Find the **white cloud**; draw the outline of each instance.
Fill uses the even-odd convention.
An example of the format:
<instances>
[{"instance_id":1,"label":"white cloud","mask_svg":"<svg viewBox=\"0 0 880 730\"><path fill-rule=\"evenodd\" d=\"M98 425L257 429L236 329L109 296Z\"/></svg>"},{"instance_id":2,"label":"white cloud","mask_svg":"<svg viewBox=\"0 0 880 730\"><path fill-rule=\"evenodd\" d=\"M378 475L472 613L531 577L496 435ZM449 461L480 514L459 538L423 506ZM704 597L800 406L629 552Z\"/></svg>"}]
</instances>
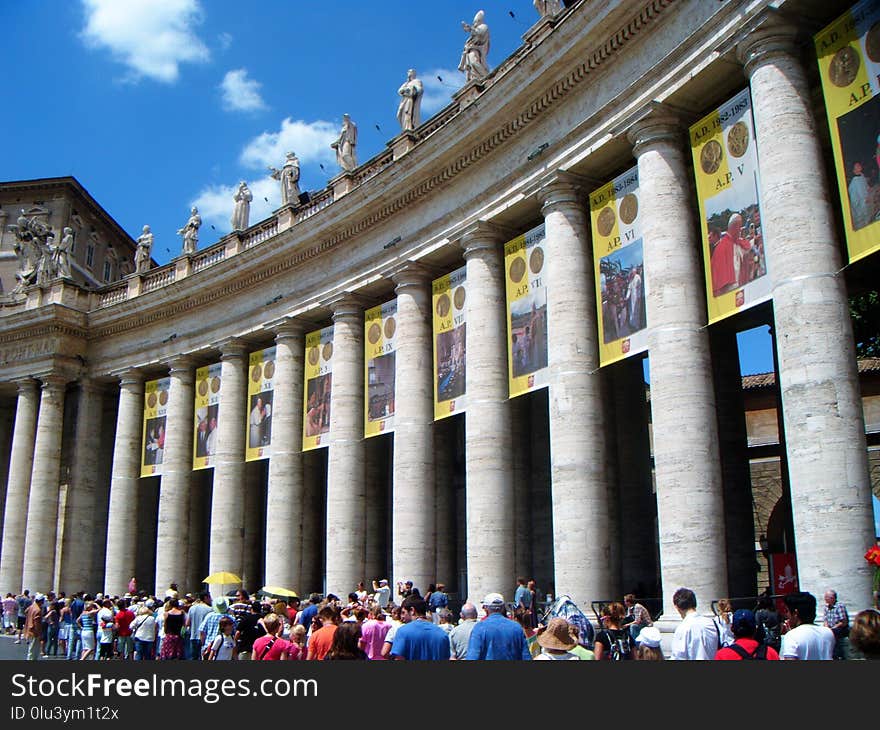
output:
<instances>
[{"instance_id":1,"label":"white cloud","mask_svg":"<svg viewBox=\"0 0 880 730\"><path fill-rule=\"evenodd\" d=\"M433 114L448 105L452 100L452 95L463 87L466 80L464 74L457 70L437 68L418 75L422 81L424 89L421 106L421 116L424 121Z\"/></svg>"},{"instance_id":2,"label":"white cloud","mask_svg":"<svg viewBox=\"0 0 880 730\"><path fill-rule=\"evenodd\" d=\"M255 80L248 78L248 73L246 69L236 69L226 73L220 86L222 93L224 109L231 111L254 111L265 109L266 105L261 96L259 91L261 84Z\"/></svg>"},{"instance_id":3,"label":"white cloud","mask_svg":"<svg viewBox=\"0 0 880 730\"><path fill-rule=\"evenodd\" d=\"M281 167L289 150L295 152L302 163L335 162L335 154L329 145L338 138L340 126L332 122L322 121L307 122L299 120L293 121L288 117L282 121L280 129L275 132L265 132L250 141L241 153L240 160L243 165L256 169L264 169L268 166Z\"/></svg>"},{"instance_id":4,"label":"white cloud","mask_svg":"<svg viewBox=\"0 0 880 730\"><path fill-rule=\"evenodd\" d=\"M204 239L211 240L204 227L215 226L218 237L229 232L231 228L231 218L234 204L233 197L238 188L238 182L230 185L212 185L204 188L192 202L198 209L204 223L202 230ZM249 223L252 225L269 217L273 211L280 206L280 183L268 176L252 182L248 180L248 185L253 195L253 201L251 201Z\"/></svg>"},{"instance_id":5,"label":"white cloud","mask_svg":"<svg viewBox=\"0 0 880 730\"><path fill-rule=\"evenodd\" d=\"M222 51L226 51L232 46L234 38L233 35L227 32L223 32L218 36L217 41L219 46Z\"/></svg>"},{"instance_id":6,"label":"white cloud","mask_svg":"<svg viewBox=\"0 0 880 730\"><path fill-rule=\"evenodd\" d=\"M166 83L174 83L179 78L179 65L185 63L203 63L209 61L210 55L207 46L195 35L194 28L201 22L202 10L197 0L82 0L87 22L81 34L84 42L91 47L109 49L115 59L129 68L131 81L146 77Z\"/></svg>"}]
</instances>

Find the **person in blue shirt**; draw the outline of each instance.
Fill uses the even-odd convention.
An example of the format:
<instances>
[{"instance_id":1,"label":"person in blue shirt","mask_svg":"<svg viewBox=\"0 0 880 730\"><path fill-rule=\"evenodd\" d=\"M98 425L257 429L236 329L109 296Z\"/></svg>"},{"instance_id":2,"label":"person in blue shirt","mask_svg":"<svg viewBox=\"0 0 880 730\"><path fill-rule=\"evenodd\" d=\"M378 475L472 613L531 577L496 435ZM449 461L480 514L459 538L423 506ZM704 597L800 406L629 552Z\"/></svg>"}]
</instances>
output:
<instances>
[{"instance_id":1,"label":"person in blue shirt","mask_svg":"<svg viewBox=\"0 0 880 730\"><path fill-rule=\"evenodd\" d=\"M530 660L531 656L524 631L518 623L509 619L504 615L505 603L503 596L498 593L490 593L484 599L482 604L488 616L482 621L478 622L471 633L465 660Z\"/></svg>"},{"instance_id":2,"label":"person in blue shirt","mask_svg":"<svg viewBox=\"0 0 880 730\"><path fill-rule=\"evenodd\" d=\"M450 642L446 632L427 618L427 604L421 596L409 596L402 602L401 617L404 623L396 630L390 652L391 658L397 660L450 660Z\"/></svg>"}]
</instances>

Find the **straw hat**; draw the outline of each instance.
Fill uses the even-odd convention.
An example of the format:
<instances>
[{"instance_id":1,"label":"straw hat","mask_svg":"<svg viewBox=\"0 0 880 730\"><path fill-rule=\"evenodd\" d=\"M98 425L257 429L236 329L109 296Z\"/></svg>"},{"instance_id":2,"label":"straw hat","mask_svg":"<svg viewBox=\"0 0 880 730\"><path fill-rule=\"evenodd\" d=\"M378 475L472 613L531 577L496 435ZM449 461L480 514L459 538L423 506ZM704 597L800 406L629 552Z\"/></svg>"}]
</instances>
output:
<instances>
[{"instance_id":1,"label":"straw hat","mask_svg":"<svg viewBox=\"0 0 880 730\"><path fill-rule=\"evenodd\" d=\"M538 644L544 648L562 650L569 650L575 647L576 642L569 632L569 623L563 618L552 618L546 629L538 636L537 640Z\"/></svg>"}]
</instances>

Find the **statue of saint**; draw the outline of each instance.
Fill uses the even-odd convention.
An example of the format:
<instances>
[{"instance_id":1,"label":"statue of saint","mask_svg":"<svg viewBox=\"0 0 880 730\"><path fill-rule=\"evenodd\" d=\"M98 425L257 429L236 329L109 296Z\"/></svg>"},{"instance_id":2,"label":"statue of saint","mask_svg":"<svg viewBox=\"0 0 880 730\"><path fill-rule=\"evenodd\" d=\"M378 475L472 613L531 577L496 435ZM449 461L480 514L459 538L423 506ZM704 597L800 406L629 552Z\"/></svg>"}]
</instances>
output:
<instances>
[{"instance_id":1,"label":"statue of saint","mask_svg":"<svg viewBox=\"0 0 880 730\"><path fill-rule=\"evenodd\" d=\"M465 43L458 69L465 73L467 82L482 79L490 73L487 60L490 44L490 35L488 26L484 22L485 13L482 9L476 13L472 25L462 21L462 27L469 35Z\"/></svg>"},{"instance_id":2,"label":"statue of saint","mask_svg":"<svg viewBox=\"0 0 880 730\"><path fill-rule=\"evenodd\" d=\"M534 0L534 5L539 14L542 18L548 16L553 16L557 14L561 11L561 5L560 0Z\"/></svg>"},{"instance_id":3,"label":"statue of saint","mask_svg":"<svg viewBox=\"0 0 880 730\"><path fill-rule=\"evenodd\" d=\"M12 247L18 259L18 269L15 275L17 284L13 291L14 295L23 292L27 286L37 283L46 283L49 277L51 264L51 253L49 241L54 235L50 228L33 217L28 218L23 209L16 223L8 226L8 230L16 236Z\"/></svg>"},{"instance_id":4,"label":"statue of saint","mask_svg":"<svg viewBox=\"0 0 880 730\"><path fill-rule=\"evenodd\" d=\"M198 238L198 230L202 222L196 207L192 207L191 211L191 215L185 226L177 231L177 234L183 236L183 254L192 254L197 250Z\"/></svg>"},{"instance_id":5,"label":"statue of saint","mask_svg":"<svg viewBox=\"0 0 880 730\"><path fill-rule=\"evenodd\" d=\"M335 149L337 162L343 171L349 171L353 170L358 166L356 154L357 136L357 127L347 114L343 114L343 122L339 137L336 141L331 144L331 148Z\"/></svg>"},{"instance_id":6,"label":"statue of saint","mask_svg":"<svg viewBox=\"0 0 880 730\"><path fill-rule=\"evenodd\" d=\"M233 231L238 231L247 229L249 224L249 214L250 204L253 199L253 195L249 189L245 181L241 181L238 189L234 196L234 208L231 222Z\"/></svg>"},{"instance_id":7,"label":"statue of saint","mask_svg":"<svg viewBox=\"0 0 880 730\"><path fill-rule=\"evenodd\" d=\"M135 273L143 273L149 270L151 265L151 251L154 237L150 229L150 225L144 225L142 235L137 238L137 248L135 254Z\"/></svg>"},{"instance_id":8,"label":"statue of saint","mask_svg":"<svg viewBox=\"0 0 880 730\"><path fill-rule=\"evenodd\" d=\"M286 155L286 161L280 171L272 166L268 167L272 178L280 181L281 185L281 205L285 206L289 204L297 205L300 192L298 184L300 176L300 164L298 159L294 152L288 152Z\"/></svg>"},{"instance_id":9,"label":"statue of saint","mask_svg":"<svg viewBox=\"0 0 880 730\"><path fill-rule=\"evenodd\" d=\"M53 270L54 276L71 279L73 278L71 272L69 254L73 245L74 237L73 229L69 227L64 227L61 242L56 246L49 245L52 252Z\"/></svg>"},{"instance_id":10,"label":"statue of saint","mask_svg":"<svg viewBox=\"0 0 880 730\"><path fill-rule=\"evenodd\" d=\"M420 106L423 93L423 83L417 78L415 69L409 69L407 73L407 80L400 86L398 93L401 97L397 112L397 118L403 131L411 131L420 125Z\"/></svg>"}]
</instances>

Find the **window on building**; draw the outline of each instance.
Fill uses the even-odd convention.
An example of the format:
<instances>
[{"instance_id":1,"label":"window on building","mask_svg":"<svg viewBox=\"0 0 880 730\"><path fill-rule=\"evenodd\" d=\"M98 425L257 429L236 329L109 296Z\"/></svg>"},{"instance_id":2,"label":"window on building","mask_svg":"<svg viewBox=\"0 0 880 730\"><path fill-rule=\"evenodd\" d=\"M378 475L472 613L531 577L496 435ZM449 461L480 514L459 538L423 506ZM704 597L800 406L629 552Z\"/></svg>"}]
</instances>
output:
<instances>
[{"instance_id":1,"label":"window on building","mask_svg":"<svg viewBox=\"0 0 880 730\"><path fill-rule=\"evenodd\" d=\"M89 244L87 248L86 255L86 264L88 267L92 267L94 260L94 256L95 248L93 244Z\"/></svg>"},{"instance_id":2,"label":"window on building","mask_svg":"<svg viewBox=\"0 0 880 730\"><path fill-rule=\"evenodd\" d=\"M103 280L108 283L111 280L112 268L110 261L105 261L103 269Z\"/></svg>"}]
</instances>

